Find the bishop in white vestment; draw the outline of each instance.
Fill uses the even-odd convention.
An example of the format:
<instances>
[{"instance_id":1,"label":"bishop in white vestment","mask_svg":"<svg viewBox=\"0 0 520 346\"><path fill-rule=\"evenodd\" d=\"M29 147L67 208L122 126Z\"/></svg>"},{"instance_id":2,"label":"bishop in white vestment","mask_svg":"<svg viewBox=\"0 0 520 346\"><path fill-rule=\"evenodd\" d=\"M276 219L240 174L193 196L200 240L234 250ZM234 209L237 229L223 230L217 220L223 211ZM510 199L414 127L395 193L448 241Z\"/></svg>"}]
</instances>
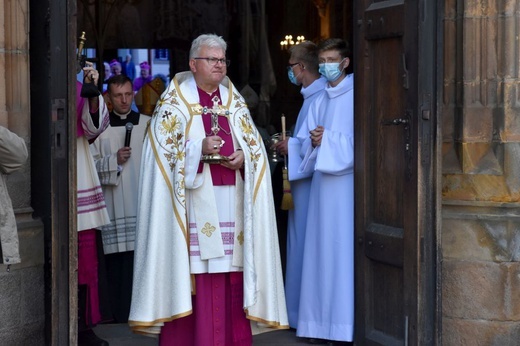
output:
<instances>
[{"instance_id":1,"label":"bishop in white vestment","mask_svg":"<svg viewBox=\"0 0 520 346\"><path fill-rule=\"evenodd\" d=\"M225 74L225 60L219 57L226 48L204 46L196 57L190 60L191 71L177 74L161 97L152 117L144 142L141 170L135 253L134 285L129 323L136 333L161 334L160 343L171 345L179 334L195 334L193 344L202 345L223 343L241 345L251 341L249 322L232 325L225 321L237 321L237 314L243 314L247 319L261 322L275 328L288 328L276 224L268 160L261 136L254 125L245 101ZM202 154L208 141L216 153L228 156L231 161L243 159L243 168L231 171L224 165L205 160ZM209 91L202 89L195 77L196 69L211 71L205 76L213 81L217 79L216 89ZM167 322L176 320L184 327L171 332L165 330ZM232 333L231 338L220 339L220 331ZM202 35L214 44L216 35ZM212 116L218 114L218 123L210 123ZM232 288L221 291L221 284ZM191 321L190 316L197 314L197 318ZM206 60L218 54L214 61ZM222 292L226 297L220 296L214 292ZM245 339L235 340L241 334ZM237 303L235 297L242 297Z\"/></svg>"}]
</instances>

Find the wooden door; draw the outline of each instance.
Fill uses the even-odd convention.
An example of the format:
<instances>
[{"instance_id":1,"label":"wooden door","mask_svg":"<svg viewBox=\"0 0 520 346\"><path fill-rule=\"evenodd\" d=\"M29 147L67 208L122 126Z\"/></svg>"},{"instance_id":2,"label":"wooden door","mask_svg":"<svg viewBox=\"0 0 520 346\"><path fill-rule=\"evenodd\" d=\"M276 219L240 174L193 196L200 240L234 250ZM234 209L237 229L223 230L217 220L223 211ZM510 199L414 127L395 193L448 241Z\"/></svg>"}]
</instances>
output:
<instances>
[{"instance_id":1,"label":"wooden door","mask_svg":"<svg viewBox=\"0 0 520 346\"><path fill-rule=\"evenodd\" d=\"M76 87L77 63L76 54L77 42L76 23L76 0L55 0L36 5L40 8L48 8L40 13L48 13L48 32L46 37L49 41L48 51L37 51L38 55L47 53L46 70L50 101L50 130L51 134L50 152L51 196L50 200L51 214L50 229L46 230L47 259L49 263L47 270L47 307L48 312L46 345L77 345L77 283L76 172ZM35 116L45 117L45 113L41 112ZM36 61L35 68L41 68Z\"/></svg>"},{"instance_id":2,"label":"wooden door","mask_svg":"<svg viewBox=\"0 0 520 346\"><path fill-rule=\"evenodd\" d=\"M387 0L361 0L355 2L354 64L355 72L356 173L356 345L428 345L435 341L435 238L436 202L435 153L436 123L434 115L435 83L435 21L435 1Z\"/></svg>"}]
</instances>

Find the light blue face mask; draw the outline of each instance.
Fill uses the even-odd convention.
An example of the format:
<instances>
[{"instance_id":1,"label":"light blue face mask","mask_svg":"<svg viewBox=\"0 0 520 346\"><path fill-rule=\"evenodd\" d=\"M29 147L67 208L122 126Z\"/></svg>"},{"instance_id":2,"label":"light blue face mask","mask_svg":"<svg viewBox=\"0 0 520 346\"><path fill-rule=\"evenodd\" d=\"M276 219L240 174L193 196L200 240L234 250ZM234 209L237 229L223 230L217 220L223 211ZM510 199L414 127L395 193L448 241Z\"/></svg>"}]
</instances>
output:
<instances>
[{"instance_id":1,"label":"light blue face mask","mask_svg":"<svg viewBox=\"0 0 520 346\"><path fill-rule=\"evenodd\" d=\"M297 79L297 75L296 77L292 68L289 68L288 71L288 77L291 83L295 85L299 85L301 84ZM301 75L301 72L300 73Z\"/></svg>"},{"instance_id":2,"label":"light blue face mask","mask_svg":"<svg viewBox=\"0 0 520 346\"><path fill-rule=\"evenodd\" d=\"M325 77L329 82L333 82L337 80L341 75L343 71L343 69L339 70L339 65L345 60L344 58L341 62L337 63L320 63L319 66L319 73Z\"/></svg>"}]
</instances>

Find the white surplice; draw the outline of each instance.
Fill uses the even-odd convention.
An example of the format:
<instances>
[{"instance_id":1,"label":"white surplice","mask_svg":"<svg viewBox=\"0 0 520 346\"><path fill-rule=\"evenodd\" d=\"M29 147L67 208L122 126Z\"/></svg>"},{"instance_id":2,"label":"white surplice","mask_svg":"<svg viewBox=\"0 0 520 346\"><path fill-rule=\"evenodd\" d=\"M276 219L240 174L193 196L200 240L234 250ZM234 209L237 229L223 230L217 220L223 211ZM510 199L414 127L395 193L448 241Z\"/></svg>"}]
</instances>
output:
<instances>
[{"instance_id":1,"label":"white surplice","mask_svg":"<svg viewBox=\"0 0 520 346\"><path fill-rule=\"evenodd\" d=\"M132 151L130 158L118 170L117 157L117 151L124 146L126 131L125 126L109 126L95 141L90 147L103 190L105 201L110 219L110 224L101 227L103 243L104 254L120 253L134 250L135 230L136 225L138 189L142 147L145 132L150 116L139 114L139 123L133 126L130 144Z\"/></svg>"},{"instance_id":2,"label":"white surplice","mask_svg":"<svg viewBox=\"0 0 520 346\"><path fill-rule=\"evenodd\" d=\"M77 137L77 227L78 231L93 229L110 223L103 194L102 189L91 153L89 147L89 140L93 139L100 135L108 126L109 122L109 113L102 95L99 95L99 123L97 127L94 124L90 113L88 100L78 98L77 117L78 126L82 128L83 135Z\"/></svg>"}]
</instances>

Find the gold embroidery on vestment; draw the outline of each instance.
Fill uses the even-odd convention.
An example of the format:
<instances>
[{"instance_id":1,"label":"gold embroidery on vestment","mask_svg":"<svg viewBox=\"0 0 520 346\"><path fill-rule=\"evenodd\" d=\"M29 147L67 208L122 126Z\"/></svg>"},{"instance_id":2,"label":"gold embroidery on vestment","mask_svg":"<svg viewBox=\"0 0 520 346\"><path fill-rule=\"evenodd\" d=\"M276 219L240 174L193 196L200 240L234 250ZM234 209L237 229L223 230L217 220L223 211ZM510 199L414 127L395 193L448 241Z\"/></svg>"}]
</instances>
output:
<instances>
[{"instance_id":1,"label":"gold embroidery on vestment","mask_svg":"<svg viewBox=\"0 0 520 346\"><path fill-rule=\"evenodd\" d=\"M202 229L201 228L201 233L202 233L208 237L211 237L213 233L216 229L215 227L210 224L211 223L206 222L206 223Z\"/></svg>"},{"instance_id":2,"label":"gold embroidery on vestment","mask_svg":"<svg viewBox=\"0 0 520 346\"><path fill-rule=\"evenodd\" d=\"M159 168L165 182L170 192L172 206L174 210L174 213L179 225L182 232L187 245L189 245L189 238L187 234L186 222L182 220L181 216L181 212L177 209L178 206L175 202L175 196L181 203L181 207L184 207L185 204L184 189L175 191L169 180L168 175L162 164L159 158L158 150L151 131L151 129L149 126L147 135L150 141L150 144L157 162ZM185 210L183 210L182 214L185 214ZM182 179L184 183L184 179L182 178Z\"/></svg>"},{"instance_id":3,"label":"gold embroidery on vestment","mask_svg":"<svg viewBox=\"0 0 520 346\"><path fill-rule=\"evenodd\" d=\"M241 246L242 244L243 246L244 240L244 232L242 231L240 231L237 236L237 240Z\"/></svg>"}]
</instances>

